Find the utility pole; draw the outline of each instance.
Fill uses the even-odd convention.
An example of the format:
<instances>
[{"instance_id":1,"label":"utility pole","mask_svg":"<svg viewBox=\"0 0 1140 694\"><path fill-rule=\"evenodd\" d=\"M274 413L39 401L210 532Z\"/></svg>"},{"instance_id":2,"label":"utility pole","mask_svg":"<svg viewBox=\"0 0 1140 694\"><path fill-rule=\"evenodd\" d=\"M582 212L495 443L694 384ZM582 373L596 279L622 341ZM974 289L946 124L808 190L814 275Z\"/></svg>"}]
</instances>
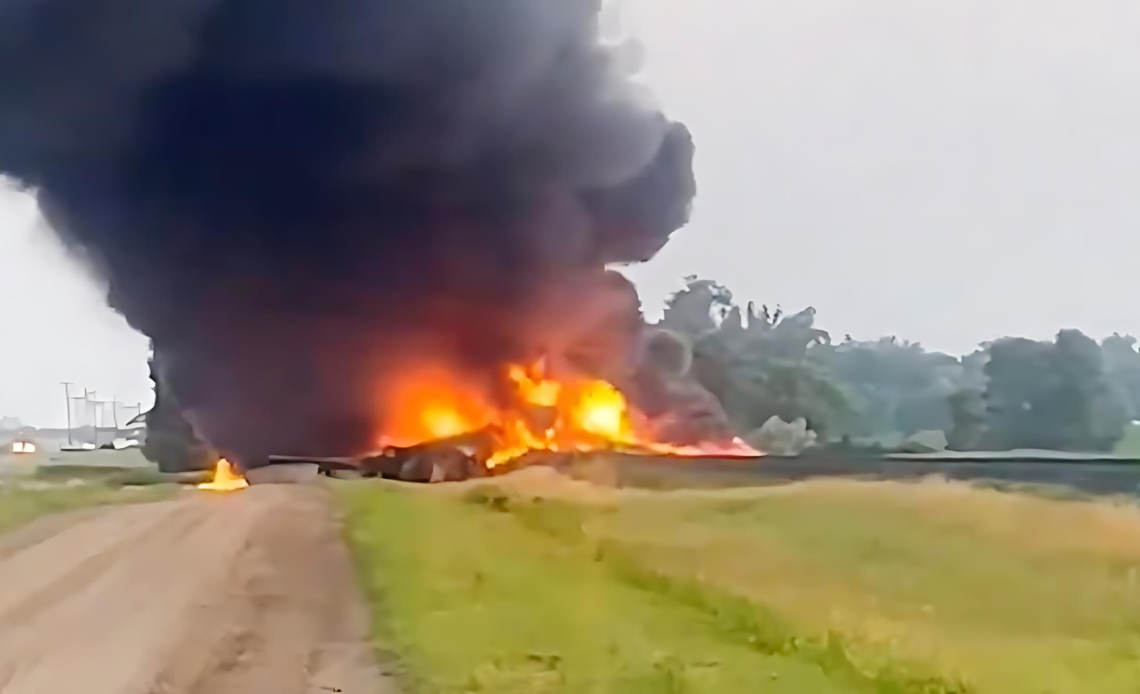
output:
<instances>
[{"instance_id":1,"label":"utility pole","mask_svg":"<svg viewBox=\"0 0 1140 694\"><path fill-rule=\"evenodd\" d=\"M90 398L88 408L91 414L91 419L93 426L94 445L97 449L99 445L98 410L97 397L97 391L90 391L89 396Z\"/></svg>"},{"instance_id":2,"label":"utility pole","mask_svg":"<svg viewBox=\"0 0 1140 694\"><path fill-rule=\"evenodd\" d=\"M81 403L86 403L86 396L71 396L71 403L73 407L75 407L76 416L81 418L82 420L79 426L82 427L84 422L86 421L86 406ZM75 426L73 421L72 427Z\"/></svg>"},{"instance_id":3,"label":"utility pole","mask_svg":"<svg viewBox=\"0 0 1140 694\"><path fill-rule=\"evenodd\" d=\"M61 382L65 389L65 403L67 415L67 426L68 444L73 445L72 434L71 407L71 398L69 392L69 387L74 384L70 382Z\"/></svg>"},{"instance_id":4,"label":"utility pole","mask_svg":"<svg viewBox=\"0 0 1140 694\"><path fill-rule=\"evenodd\" d=\"M117 401L104 401L94 400L93 404L95 407L95 445L99 447L99 434L101 428L105 428L106 420L106 405L112 405L112 410L113 420L115 424L115 431L112 432L111 439L113 441L118 430L117 419L117 415L114 410L117 405Z\"/></svg>"}]
</instances>

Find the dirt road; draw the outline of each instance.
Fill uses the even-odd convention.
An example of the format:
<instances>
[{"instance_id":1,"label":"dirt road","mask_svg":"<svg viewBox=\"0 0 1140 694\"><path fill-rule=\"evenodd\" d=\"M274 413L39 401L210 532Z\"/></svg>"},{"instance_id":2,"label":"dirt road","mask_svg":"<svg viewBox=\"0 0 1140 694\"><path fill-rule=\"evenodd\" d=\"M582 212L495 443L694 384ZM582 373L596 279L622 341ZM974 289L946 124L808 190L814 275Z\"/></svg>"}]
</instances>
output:
<instances>
[{"instance_id":1,"label":"dirt road","mask_svg":"<svg viewBox=\"0 0 1140 694\"><path fill-rule=\"evenodd\" d=\"M350 563L322 489L293 486L257 487L231 495L193 494L162 503L119 507L46 519L0 539L0 691L4 694L257 694L390 693L392 689L366 643L366 611L354 586Z\"/></svg>"}]
</instances>

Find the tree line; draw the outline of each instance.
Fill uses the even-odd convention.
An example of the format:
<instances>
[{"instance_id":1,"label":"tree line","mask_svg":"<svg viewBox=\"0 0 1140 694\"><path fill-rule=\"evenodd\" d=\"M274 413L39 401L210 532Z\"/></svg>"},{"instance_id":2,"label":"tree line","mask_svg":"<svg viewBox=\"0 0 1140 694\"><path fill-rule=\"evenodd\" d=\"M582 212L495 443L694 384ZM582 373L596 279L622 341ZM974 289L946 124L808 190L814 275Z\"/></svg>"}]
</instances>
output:
<instances>
[{"instance_id":1,"label":"tree line","mask_svg":"<svg viewBox=\"0 0 1140 694\"><path fill-rule=\"evenodd\" d=\"M874 447L922 432L943 432L949 448L957 450L1004 450L1034 448L1072 451L1110 451L1123 436L1129 422L1140 417L1140 354L1135 337L1114 335L1099 343L1077 330L1061 330L1051 342L1006 336L983 344L974 353L961 357L928 351L919 344L891 336L872 341L836 340L817 326L814 308L791 314L750 303L741 308L726 287L714 281L689 277L685 288L671 296L659 325L690 345L692 350L691 375L718 398L735 424L743 431L757 431L776 418L789 423L802 419L818 441Z\"/></svg>"}]
</instances>

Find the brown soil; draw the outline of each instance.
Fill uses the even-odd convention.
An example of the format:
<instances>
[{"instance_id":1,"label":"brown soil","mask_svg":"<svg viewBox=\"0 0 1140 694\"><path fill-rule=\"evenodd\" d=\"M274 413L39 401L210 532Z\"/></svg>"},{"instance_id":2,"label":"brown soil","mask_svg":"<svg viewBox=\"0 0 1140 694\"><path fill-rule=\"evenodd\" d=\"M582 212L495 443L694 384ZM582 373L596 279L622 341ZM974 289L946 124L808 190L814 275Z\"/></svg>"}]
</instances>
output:
<instances>
[{"instance_id":1,"label":"brown soil","mask_svg":"<svg viewBox=\"0 0 1140 694\"><path fill-rule=\"evenodd\" d=\"M0 540L0 691L4 694L251 694L390 693L395 688L376 664L367 640L367 612L353 584L351 566L323 489L297 486L265 486L230 495L196 494L166 502L89 511L46 519Z\"/></svg>"}]
</instances>

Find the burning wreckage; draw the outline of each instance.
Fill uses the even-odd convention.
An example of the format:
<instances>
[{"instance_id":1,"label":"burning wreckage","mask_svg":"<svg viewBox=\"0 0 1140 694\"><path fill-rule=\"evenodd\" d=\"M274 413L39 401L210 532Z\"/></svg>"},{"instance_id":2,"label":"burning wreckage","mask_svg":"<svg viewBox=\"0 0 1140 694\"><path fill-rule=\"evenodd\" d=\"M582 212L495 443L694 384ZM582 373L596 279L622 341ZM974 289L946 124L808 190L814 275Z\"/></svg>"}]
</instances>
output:
<instances>
[{"instance_id":1,"label":"burning wreckage","mask_svg":"<svg viewBox=\"0 0 1140 694\"><path fill-rule=\"evenodd\" d=\"M512 365L506 370L516 396L511 409L499 409L478 400L476 393L442 380L442 373L413 372L407 379L407 390L396 388L394 405L402 414L382 438L382 450L369 455L346 458L319 458L291 456L271 456L270 463L314 462L329 471L346 470L364 475L419 482L456 481L512 469L533 454L567 454L609 451L638 455L748 457L759 455L725 426L724 414L716 400L696 384L677 376L673 388L687 392L686 411L669 410L654 421L630 407L625 395L608 381L579 377L560 381L547 376L543 360L530 367ZM677 340L662 331L657 340Z\"/></svg>"},{"instance_id":2,"label":"burning wreckage","mask_svg":"<svg viewBox=\"0 0 1140 694\"><path fill-rule=\"evenodd\" d=\"M278 457L343 456L370 472L431 480L501 469L530 451L569 452L608 449L683 455L751 452L736 439L717 400L689 377L684 341L644 324L633 285L608 267L649 260L687 220L695 189L692 140L686 126L666 119L634 77L632 46L602 31L601 0L495 0L474 4L460 0L125 0L111 4L77 0L0 0L0 172L36 193L45 216L62 241L107 282L109 304L153 342L166 399L210 448L248 470Z\"/></svg>"},{"instance_id":3,"label":"burning wreckage","mask_svg":"<svg viewBox=\"0 0 1140 694\"><path fill-rule=\"evenodd\" d=\"M548 376L544 360L527 367L512 364L505 371L513 396L509 409L496 407L481 397L479 391L462 385L440 365L425 366L396 377L386 390L397 415L388 421L374 451L360 456L323 456L269 455L269 464L314 464L330 474L385 478L424 483L462 480L508 471L535 459L548 461L569 454L605 451L629 454L695 457L751 457L759 454L732 434L718 401L674 365L672 372L660 355L646 364L640 378L672 390L668 400L672 407L652 419L630 405L624 393L607 381L580 376L562 380ZM678 354L687 370L687 344L666 331L646 329L649 354ZM218 468L218 477L241 488L245 480L233 476L229 462L223 459ZM185 448L196 451L201 445L190 442ZM184 459L182 450L166 453ZM212 467L214 458L198 458Z\"/></svg>"}]
</instances>

